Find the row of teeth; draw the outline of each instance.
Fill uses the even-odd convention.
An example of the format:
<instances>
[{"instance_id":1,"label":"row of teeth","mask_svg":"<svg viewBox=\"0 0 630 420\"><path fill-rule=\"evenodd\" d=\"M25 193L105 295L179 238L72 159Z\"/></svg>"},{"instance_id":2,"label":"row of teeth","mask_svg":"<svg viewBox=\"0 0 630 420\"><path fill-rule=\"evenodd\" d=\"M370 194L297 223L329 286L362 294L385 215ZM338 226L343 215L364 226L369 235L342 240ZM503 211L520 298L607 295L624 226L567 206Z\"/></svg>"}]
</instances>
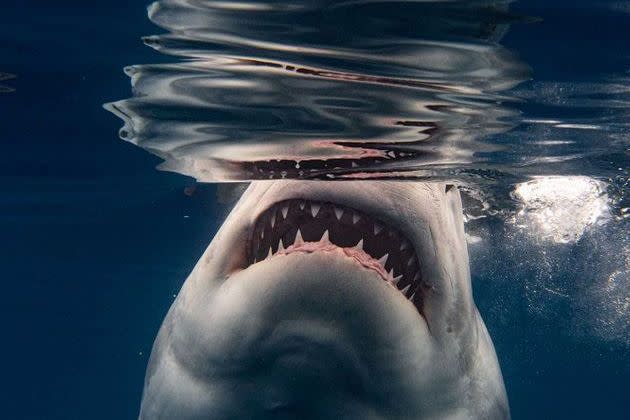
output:
<instances>
[{"instance_id":1,"label":"row of teeth","mask_svg":"<svg viewBox=\"0 0 630 420\"><path fill-rule=\"evenodd\" d=\"M387 274L386 281L406 296L412 284L418 284L420 279L420 274L416 273L411 283L407 285L402 289L398 289L398 284L403 277L403 273L395 277L393 267ZM267 254L262 260L254 260L254 263L264 260L271 257L276 254L283 253L286 249L282 239L280 239L276 246L277 251L273 253L273 246L270 246ZM298 246L305 243L300 230L298 229L294 240L291 246ZM377 260L384 270L388 259L389 255L388 252ZM328 229L317 242L330 244ZM311 205L311 211L314 218L322 205ZM364 251L363 246L363 239L360 239L353 248L357 250ZM343 215L344 210L335 208L335 215L339 221ZM374 232L376 236L384 228L380 225L374 224ZM288 211L288 205L281 208L282 218L286 218ZM353 214L353 223L356 224L360 219L359 215ZM411 266L415 261L415 255L408 260L408 266ZM409 247L407 243L403 242L399 250L403 250ZM275 213L271 218L271 226L273 229L275 222ZM415 290L411 295L407 297L410 301L414 299L416 292ZM303 203L300 203L301 210L305 209ZM264 237L264 229L261 232L261 238Z\"/></svg>"},{"instance_id":2,"label":"row of teeth","mask_svg":"<svg viewBox=\"0 0 630 420\"><path fill-rule=\"evenodd\" d=\"M313 218L316 218L322 206L320 203L311 203L310 208L311 214ZM335 206L334 211L337 220L341 220L346 210ZM374 223L373 232L374 230L374 235L378 235L383 230L384 226L378 223ZM289 205L285 205L280 208L283 219L286 219L289 209ZM353 224L357 224L361 220L361 216L358 214L353 212L352 219ZM273 230L276 222L276 214L274 213L270 219L270 225ZM405 242L402 242L400 249L401 251L407 249L409 245ZM300 202L299 206L301 210L305 210L306 203ZM261 233L261 238L264 238L264 229Z\"/></svg>"}]
</instances>

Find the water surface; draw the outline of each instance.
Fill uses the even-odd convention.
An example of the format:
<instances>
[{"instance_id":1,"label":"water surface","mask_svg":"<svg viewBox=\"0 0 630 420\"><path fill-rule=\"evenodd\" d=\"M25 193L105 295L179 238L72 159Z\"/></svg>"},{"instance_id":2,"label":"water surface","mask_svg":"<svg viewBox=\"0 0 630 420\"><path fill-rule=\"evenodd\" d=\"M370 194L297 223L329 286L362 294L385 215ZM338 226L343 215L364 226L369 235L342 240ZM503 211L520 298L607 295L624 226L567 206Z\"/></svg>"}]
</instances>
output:
<instances>
[{"instance_id":1,"label":"water surface","mask_svg":"<svg viewBox=\"0 0 630 420\"><path fill-rule=\"evenodd\" d=\"M625 157L628 101L627 79L621 55L618 70L591 80L552 80L532 80L534 69L516 53L500 43L512 25L535 36L541 20L538 16L509 10L509 1L362 1L228 2L167 0L152 3L147 12L152 22L167 32L143 38L147 45L174 58L167 63L131 65L126 70L132 81L134 97L107 106L126 122L119 135L165 160L162 168L209 181L290 178L306 179L387 178L466 180L551 174L615 176ZM582 19L584 11L565 8L566 19ZM603 18L615 12L603 7L592 10ZM537 53L546 56L556 52L546 47Z\"/></svg>"}]
</instances>

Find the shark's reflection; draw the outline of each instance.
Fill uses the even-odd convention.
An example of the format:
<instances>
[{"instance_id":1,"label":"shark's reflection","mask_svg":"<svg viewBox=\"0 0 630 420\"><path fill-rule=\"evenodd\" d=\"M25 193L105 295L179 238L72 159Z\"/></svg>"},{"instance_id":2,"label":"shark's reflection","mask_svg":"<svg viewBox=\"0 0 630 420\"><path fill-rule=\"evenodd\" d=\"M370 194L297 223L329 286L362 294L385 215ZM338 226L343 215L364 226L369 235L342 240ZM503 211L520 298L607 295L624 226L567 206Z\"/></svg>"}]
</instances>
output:
<instances>
[{"instance_id":1,"label":"shark's reflection","mask_svg":"<svg viewBox=\"0 0 630 420\"><path fill-rule=\"evenodd\" d=\"M169 312L156 339L148 367L140 419L263 419L272 418L333 419L509 419L507 398L492 342L473 302L460 196L457 188L445 184L386 181L311 182L298 181L254 182L246 191L190 275Z\"/></svg>"},{"instance_id":2,"label":"shark's reflection","mask_svg":"<svg viewBox=\"0 0 630 420\"><path fill-rule=\"evenodd\" d=\"M507 131L519 122L508 90L529 78L528 67L498 42L510 24L521 19L508 11L509 0L403 1L256 0L252 1L226 1L158 0L148 8L150 20L167 32L145 38L145 43L160 52L177 58L176 63L142 64L125 68L132 81L134 96L105 106L124 121L120 137L164 159L160 168L193 177L203 182L281 179L400 178L452 180L464 171L489 168L501 163L492 159L503 146L485 142L487 137Z\"/></svg>"}]
</instances>

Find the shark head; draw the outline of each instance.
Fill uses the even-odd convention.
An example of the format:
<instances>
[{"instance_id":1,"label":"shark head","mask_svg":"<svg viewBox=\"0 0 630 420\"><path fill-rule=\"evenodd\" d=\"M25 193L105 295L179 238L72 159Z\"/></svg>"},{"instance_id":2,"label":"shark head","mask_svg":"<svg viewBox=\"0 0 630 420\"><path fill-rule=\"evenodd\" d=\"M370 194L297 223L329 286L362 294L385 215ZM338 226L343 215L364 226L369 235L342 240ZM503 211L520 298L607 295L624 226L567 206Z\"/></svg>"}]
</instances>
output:
<instances>
[{"instance_id":1,"label":"shark head","mask_svg":"<svg viewBox=\"0 0 630 420\"><path fill-rule=\"evenodd\" d=\"M233 419L299 418L390 419L508 419L509 411L503 381L492 342L473 301L459 190L445 184L385 181L316 182L280 181L251 183L184 284L158 334L147 369L140 418Z\"/></svg>"}]
</instances>

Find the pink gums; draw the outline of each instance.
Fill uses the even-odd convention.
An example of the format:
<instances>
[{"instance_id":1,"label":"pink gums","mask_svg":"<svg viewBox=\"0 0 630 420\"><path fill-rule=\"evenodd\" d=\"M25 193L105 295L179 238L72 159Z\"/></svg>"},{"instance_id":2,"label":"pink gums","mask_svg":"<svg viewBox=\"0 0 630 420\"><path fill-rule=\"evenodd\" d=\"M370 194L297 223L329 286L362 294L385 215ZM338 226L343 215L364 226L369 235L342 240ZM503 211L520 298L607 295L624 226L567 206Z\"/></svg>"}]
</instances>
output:
<instances>
[{"instance_id":1,"label":"pink gums","mask_svg":"<svg viewBox=\"0 0 630 420\"><path fill-rule=\"evenodd\" d=\"M330 242L304 242L300 244L294 244L274 255L287 255L297 253L306 253L308 254L316 252L341 252L365 268L373 271L380 275L385 282L392 284L392 279L383 266L375 259L361 249L357 248L342 248Z\"/></svg>"}]
</instances>

